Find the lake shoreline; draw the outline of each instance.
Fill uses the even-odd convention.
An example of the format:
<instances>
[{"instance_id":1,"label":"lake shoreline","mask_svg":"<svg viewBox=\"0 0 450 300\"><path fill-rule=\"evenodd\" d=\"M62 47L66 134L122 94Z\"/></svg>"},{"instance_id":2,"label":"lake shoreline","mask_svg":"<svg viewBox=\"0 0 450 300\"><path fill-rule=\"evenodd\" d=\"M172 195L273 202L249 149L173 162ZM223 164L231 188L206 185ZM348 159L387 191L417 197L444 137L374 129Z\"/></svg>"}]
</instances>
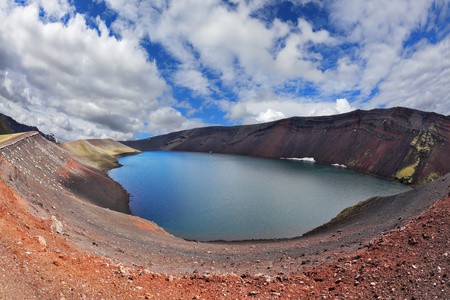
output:
<instances>
[{"instance_id":1,"label":"lake shoreline","mask_svg":"<svg viewBox=\"0 0 450 300\"><path fill-rule=\"evenodd\" d=\"M415 253L425 255L431 260L422 263L421 268L431 272L438 261L444 272L448 272L441 250L448 241L450 200L446 200L450 194L450 174L403 194L385 197L373 202L358 214L312 235L285 241L250 241L231 243L205 243L189 242L168 234L154 223L107 208L126 198L125 194L115 194L122 188L110 179L85 167L56 145L37 135L24 137L11 146L1 149L0 173L2 218L0 239L2 259L0 266L8 270L8 278L0 280L1 291L7 296L47 298L59 294L76 298L83 294L92 298L126 298L151 297L152 291L178 298L196 295L221 297L214 291L226 286L233 298L241 298L256 290L264 299L277 293L284 298L302 298L337 292L366 299L376 290L384 293L384 287L371 284L378 275L376 283L388 280L396 289L394 296L416 295L411 288L427 291L427 285L421 284L417 287L408 285L402 290L402 280L415 280L418 274L410 265L417 263ZM340 270L352 271L351 266L360 267L363 262L371 273L361 273L358 282L363 289L354 289L355 279L350 277L332 277ZM389 263L400 264L394 270L384 269L385 257L389 257ZM438 296L439 288L429 292ZM426 277L431 284L434 279ZM202 293L200 286L208 291ZM402 274L401 281L396 274ZM292 291L286 290L287 284Z\"/></svg>"},{"instance_id":2,"label":"lake shoreline","mask_svg":"<svg viewBox=\"0 0 450 300\"><path fill-rule=\"evenodd\" d=\"M145 152L139 156L127 157L120 160L124 167L109 172L110 177L121 184L131 196L130 207L132 214L154 222L175 235L187 240L211 241L220 240L232 241L251 240L280 240L298 237L335 217L342 209L374 196L383 196L409 190L410 187L363 173L301 160L264 159L241 156L185 152L163 151ZM229 223L231 217L234 221Z\"/></svg>"}]
</instances>

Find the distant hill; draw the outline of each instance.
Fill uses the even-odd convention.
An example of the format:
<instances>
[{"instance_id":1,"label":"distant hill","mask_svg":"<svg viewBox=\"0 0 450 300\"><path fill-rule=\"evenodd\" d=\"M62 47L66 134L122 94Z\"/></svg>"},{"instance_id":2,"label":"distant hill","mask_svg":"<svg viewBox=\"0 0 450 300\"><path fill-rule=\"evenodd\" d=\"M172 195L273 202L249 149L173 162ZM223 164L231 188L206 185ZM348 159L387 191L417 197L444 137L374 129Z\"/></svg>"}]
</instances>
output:
<instances>
[{"instance_id":1,"label":"distant hill","mask_svg":"<svg viewBox=\"0 0 450 300\"><path fill-rule=\"evenodd\" d=\"M59 143L53 134L46 134L42 132L36 127L26 125L19 123L10 117L0 113L0 135L12 135L7 138L12 138L13 134L25 132L36 132L49 141L57 143L57 145L70 153L74 157L82 161L91 169L105 173L109 170L120 166L117 160L118 157L135 154L140 152L111 139L100 139L80 140L63 143ZM2 140L0 136L0 141Z\"/></svg>"},{"instance_id":2,"label":"distant hill","mask_svg":"<svg viewBox=\"0 0 450 300\"><path fill-rule=\"evenodd\" d=\"M376 109L368 111L358 110L340 115L316 117L295 117L261 124L226 127L222 126L207 127L181 131L140 140L121 142L140 151L158 150L189 151L244 155L269 158L295 158L312 157L318 163L344 165L352 169L370 173L409 184L419 185L430 181L450 172L450 117L406 108L398 107L387 109Z\"/></svg>"},{"instance_id":3,"label":"distant hill","mask_svg":"<svg viewBox=\"0 0 450 300\"><path fill-rule=\"evenodd\" d=\"M6 115L0 113L0 134L6 134L19 133L24 132L35 131L39 132L42 136L48 140L55 142L58 142L53 134L45 134L38 129L37 127L31 126L26 125L19 123L12 118Z\"/></svg>"},{"instance_id":4,"label":"distant hill","mask_svg":"<svg viewBox=\"0 0 450 300\"><path fill-rule=\"evenodd\" d=\"M135 150L112 139L89 139L87 140L80 140L57 144L62 148L69 152L71 156L81 160L87 166L105 173L111 169L121 166L118 162L117 158L129 155L132 155L140 153L140 151Z\"/></svg>"}]
</instances>

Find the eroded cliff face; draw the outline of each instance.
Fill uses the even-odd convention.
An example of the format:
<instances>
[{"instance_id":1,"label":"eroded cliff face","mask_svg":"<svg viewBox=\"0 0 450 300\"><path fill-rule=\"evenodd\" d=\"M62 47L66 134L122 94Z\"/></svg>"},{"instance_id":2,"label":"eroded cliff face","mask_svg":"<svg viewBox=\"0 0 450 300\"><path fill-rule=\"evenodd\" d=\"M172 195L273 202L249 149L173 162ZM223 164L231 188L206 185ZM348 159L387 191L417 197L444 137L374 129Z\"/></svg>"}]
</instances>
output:
<instances>
[{"instance_id":1,"label":"eroded cliff face","mask_svg":"<svg viewBox=\"0 0 450 300\"><path fill-rule=\"evenodd\" d=\"M261 298L305 299L318 297L335 298L344 294L354 298L363 299L379 295L384 298L449 298L448 267L448 248L450 217L450 173L437 180L402 194L373 198L359 205L345 210L335 219L318 230L299 238L274 241L244 241L232 243L201 243L186 241L170 235L153 223L121 212L128 206L125 191L117 184L54 143L45 139L36 132L0 136L0 270L4 271L0 279L0 299L50 299L57 295L66 299L91 298L115 299L164 298L243 298L256 295ZM346 128L350 138L355 125L311 127L296 124L294 119L262 125L262 132L253 133L246 128L238 127L229 132L219 129L209 138L205 129L194 130L198 135L184 137L177 134L156 138L166 147L178 147L189 138L206 141L204 147L216 145L212 142L221 136L229 138L221 147L244 150L246 144L266 135L275 137L278 131L289 137L298 131L300 135L334 136L328 132ZM416 168L447 152L438 152L436 139L445 131L441 123L432 127L425 127L411 134L405 157L411 157L411 161L401 160L408 167ZM87 146L73 152L91 160L109 155L130 151L110 141L90 140L90 151L85 151ZM380 133L374 125L370 134L399 143L396 133ZM277 146L266 150L260 146L254 149L260 153L275 153ZM370 129L356 129L362 132Z\"/></svg>"},{"instance_id":2,"label":"eroded cliff face","mask_svg":"<svg viewBox=\"0 0 450 300\"><path fill-rule=\"evenodd\" d=\"M341 164L353 169L400 181L404 183L418 185L423 184L450 172L449 146L450 132L450 118L437 114L402 108L366 110L358 110L342 115L318 117L296 117L263 124L227 127L208 127L182 131L136 141L122 142L131 147L142 151L159 150L189 151L244 155L268 158L292 158L313 157L318 163L329 164Z\"/></svg>"},{"instance_id":3,"label":"eroded cliff face","mask_svg":"<svg viewBox=\"0 0 450 300\"><path fill-rule=\"evenodd\" d=\"M37 132L29 132L13 136L0 144L0 179L20 194L23 198L27 199L34 204L36 214L48 217L48 212L52 213L51 207L59 208L71 211L71 206L77 203L88 203L124 213L130 213L128 205L128 195L122 187L111 179L85 165L56 144L45 139Z\"/></svg>"}]
</instances>

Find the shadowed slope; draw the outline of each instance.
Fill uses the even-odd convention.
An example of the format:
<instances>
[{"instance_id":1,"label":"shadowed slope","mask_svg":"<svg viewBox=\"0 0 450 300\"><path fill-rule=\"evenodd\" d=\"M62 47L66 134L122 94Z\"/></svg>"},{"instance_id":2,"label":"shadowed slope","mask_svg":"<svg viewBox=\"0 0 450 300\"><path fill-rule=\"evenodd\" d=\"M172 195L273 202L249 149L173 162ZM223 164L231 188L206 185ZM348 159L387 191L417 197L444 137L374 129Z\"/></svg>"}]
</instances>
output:
<instances>
[{"instance_id":1,"label":"shadowed slope","mask_svg":"<svg viewBox=\"0 0 450 300\"><path fill-rule=\"evenodd\" d=\"M92 297L131 299L144 298L228 298L232 299L255 295L261 298L279 297L285 299L316 298L323 295L329 298L353 295L362 299L381 295L385 298L408 298L419 295L441 299L448 298L449 288L444 280L448 275L448 200L439 202L425 214L421 214L438 200L450 197L450 174L403 194L380 198L374 198L355 210L350 209L326 228L299 238L274 241L247 241L228 243L199 243L186 241L167 234L152 222L121 213L127 206L127 195L120 186L105 176L84 166L82 162L71 157L67 151L44 139L38 133L25 133L0 142L0 178L6 185L0 183L1 196L0 219L0 270L4 270L4 276L0 276L0 298L49 297L56 295L67 298ZM60 223L62 228L56 230L54 225ZM161 275L154 272L174 274Z\"/></svg>"},{"instance_id":2,"label":"shadowed slope","mask_svg":"<svg viewBox=\"0 0 450 300\"><path fill-rule=\"evenodd\" d=\"M446 116L404 108L365 110L359 110L340 115L319 117L296 117L262 124L227 127L215 126L182 131L154 137L143 140L122 142L138 150L163 150L209 152L273 158L292 158L313 157L317 162L327 164L342 164L359 171L368 172L385 178L394 179L404 183L418 185L439 177L450 171L450 161L448 157L450 150L450 119Z\"/></svg>"},{"instance_id":3,"label":"shadowed slope","mask_svg":"<svg viewBox=\"0 0 450 300\"><path fill-rule=\"evenodd\" d=\"M46 207L53 206L59 206L66 209L75 204L74 199L79 203L83 202L90 203L103 207L129 214L128 195L120 185L109 178L87 167L81 162L71 157L69 153L52 142L46 140L36 132L30 132L21 134L0 143L0 177L15 190L23 194L27 195L26 199L37 205L37 210L46 203Z\"/></svg>"},{"instance_id":4,"label":"shadowed slope","mask_svg":"<svg viewBox=\"0 0 450 300\"><path fill-rule=\"evenodd\" d=\"M20 133L34 131L38 132L41 135L45 138L51 141L56 142L56 139L53 134L45 134L42 132L36 127L23 124L19 123L12 118L3 114L0 113L0 135L5 134Z\"/></svg>"},{"instance_id":5,"label":"shadowed slope","mask_svg":"<svg viewBox=\"0 0 450 300\"><path fill-rule=\"evenodd\" d=\"M413 218L419 215L438 200L448 197L450 190L450 177L437 180L406 193L389 197L377 198L351 218L347 218L311 235L299 238L274 241L252 241L229 243L200 243L185 241L168 234L151 222L113 211L128 212L128 198L126 192L116 183L107 177L89 169L74 159L64 150L35 133L20 136L13 144L8 142L0 144L0 178L17 192L29 205L29 211L35 215L49 218L53 215L62 221L64 233L80 245L107 256L145 266L156 271L191 272L195 270L207 271L213 266L217 272L258 273L258 269L270 267L267 272L274 274L284 269L282 258L288 256L299 262L293 266L297 271L302 260L320 262L325 258L321 253L335 249L353 251L381 234L405 225ZM248 263L259 260L258 264Z\"/></svg>"}]
</instances>

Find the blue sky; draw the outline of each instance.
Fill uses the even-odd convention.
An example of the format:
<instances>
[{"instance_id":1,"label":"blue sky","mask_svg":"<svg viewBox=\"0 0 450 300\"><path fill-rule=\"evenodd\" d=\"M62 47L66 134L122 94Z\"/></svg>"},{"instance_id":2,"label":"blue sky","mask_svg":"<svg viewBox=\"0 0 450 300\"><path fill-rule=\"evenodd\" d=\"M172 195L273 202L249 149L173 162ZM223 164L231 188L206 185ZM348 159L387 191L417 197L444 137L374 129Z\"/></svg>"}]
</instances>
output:
<instances>
[{"instance_id":1,"label":"blue sky","mask_svg":"<svg viewBox=\"0 0 450 300\"><path fill-rule=\"evenodd\" d=\"M184 0L171 1L159 0L40 0L16 1L0 0L0 111L24 123L37 126L45 132L52 132L61 140L110 137L120 140L138 138L200 126L249 124L296 116L311 116L343 113L356 109L402 106L450 115L450 2L446 0L377 0L365 1L345 0L335 1L301 0L284 1Z\"/></svg>"}]
</instances>

